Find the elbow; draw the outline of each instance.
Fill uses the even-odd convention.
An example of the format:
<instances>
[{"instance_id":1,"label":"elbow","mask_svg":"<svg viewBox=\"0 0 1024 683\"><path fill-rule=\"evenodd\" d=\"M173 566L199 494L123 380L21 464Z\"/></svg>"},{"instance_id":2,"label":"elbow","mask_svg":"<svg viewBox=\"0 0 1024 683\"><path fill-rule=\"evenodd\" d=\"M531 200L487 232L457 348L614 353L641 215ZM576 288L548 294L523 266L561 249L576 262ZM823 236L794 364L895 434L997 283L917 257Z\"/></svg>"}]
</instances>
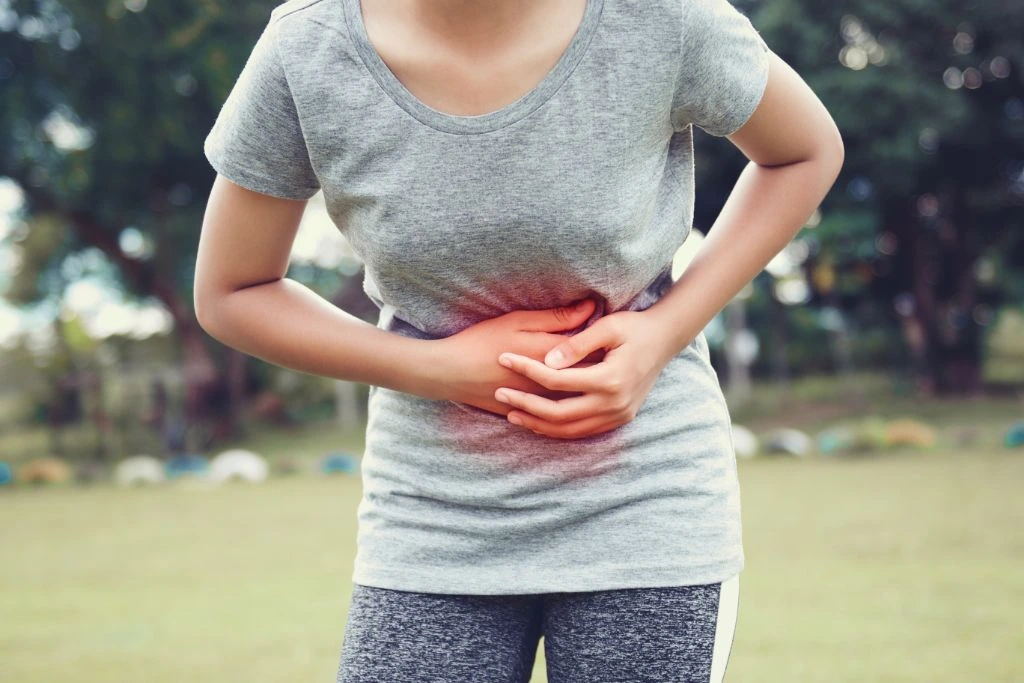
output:
<instances>
[{"instance_id":1,"label":"elbow","mask_svg":"<svg viewBox=\"0 0 1024 683\"><path fill-rule=\"evenodd\" d=\"M202 286L197 279L194 287L193 302L193 307L196 321L202 330L214 338L218 338L215 331L216 323L217 295Z\"/></svg>"},{"instance_id":2,"label":"elbow","mask_svg":"<svg viewBox=\"0 0 1024 683\"><path fill-rule=\"evenodd\" d=\"M841 170L845 160L845 146L841 132L837 126L833 125L826 149L826 153L832 164L835 177L837 178Z\"/></svg>"},{"instance_id":3,"label":"elbow","mask_svg":"<svg viewBox=\"0 0 1024 683\"><path fill-rule=\"evenodd\" d=\"M194 294L193 301L193 305L196 321L201 329L210 334L211 322L211 316L209 302L206 297L200 295L198 288Z\"/></svg>"},{"instance_id":4,"label":"elbow","mask_svg":"<svg viewBox=\"0 0 1024 683\"><path fill-rule=\"evenodd\" d=\"M818 135L813 150L805 159L816 166L821 178L830 178L829 187L837 180L845 160L845 146L839 129L833 125L828 132Z\"/></svg>"},{"instance_id":5,"label":"elbow","mask_svg":"<svg viewBox=\"0 0 1024 683\"><path fill-rule=\"evenodd\" d=\"M834 134L838 160L838 167L841 168L845 160L845 145L841 133L837 127Z\"/></svg>"},{"instance_id":6,"label":"elbow","mask_svg":"<svg viewBox=\"0 0 1024 683\"><path fill-rule=\"evenodd\" d=\"M216 339L221 340L218 330L222 329L224 316L223 312L225 301L232 291L223 284L223 278L221 274L203 266L200 259L197 265L193 279L193 308L195 319L201 329Z\"/></svg>"}]
</instances>

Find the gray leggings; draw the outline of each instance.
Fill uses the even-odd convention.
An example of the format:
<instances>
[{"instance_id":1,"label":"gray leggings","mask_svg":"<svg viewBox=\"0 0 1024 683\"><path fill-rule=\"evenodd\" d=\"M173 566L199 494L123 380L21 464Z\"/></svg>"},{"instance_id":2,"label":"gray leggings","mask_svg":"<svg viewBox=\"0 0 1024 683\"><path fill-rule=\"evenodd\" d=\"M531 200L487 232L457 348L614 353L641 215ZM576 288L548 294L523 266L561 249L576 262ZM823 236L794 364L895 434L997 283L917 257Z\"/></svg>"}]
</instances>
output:
<instances>
[{"instance_id":1,"label":"gray leggings","mask_svg":"<svg viewBox=\"0 0 1024 683\"><path fill-rule=\"evenodd\" d=\"M462 595L409 592L355 584L343 639L336 683L528 683L540 639L543 635L549 683L567 683L722 682L735 632L739 593L738 575L724 582L702 585L520 595Z\"/></svg>"}]
</instances>

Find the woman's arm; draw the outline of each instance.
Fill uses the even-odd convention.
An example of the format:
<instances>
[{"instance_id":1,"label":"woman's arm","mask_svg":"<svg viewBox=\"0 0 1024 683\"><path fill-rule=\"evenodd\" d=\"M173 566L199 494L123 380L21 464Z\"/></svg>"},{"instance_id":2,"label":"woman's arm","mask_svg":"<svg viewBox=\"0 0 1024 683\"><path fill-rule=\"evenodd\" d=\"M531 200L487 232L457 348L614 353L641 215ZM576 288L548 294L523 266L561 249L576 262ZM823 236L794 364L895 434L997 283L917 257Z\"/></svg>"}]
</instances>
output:
<instances>
[{"instance_id":1,"label":"woman's arm","mask_svg":"<svg viewBox=\"0 0 1024 683\"><path fill-rule=\"evenodd\" d=\"M640 312L626 311L612 313L551 349L543 363L515 354L502 354L511 369L548 388L584 392L583 396L554 400L520 391L499 391L497 396L511 407L508 418L536 432L558 438L579 438L607 431L634 419L662 368L697 336L707 323L793 239L833 185L844 161L843 142L833 119L812 90L786 62L769 51L769 70L762 99L748 120L727 138L750 159L700 250L670 290L652 306ZM579 359L599 349L608 350L605 361L587 369L571 368Z\"/></svg>"},{"instance_id":2,"label":"woman's arm","mask_svg":"<svg viewBox=\"0 0 1024 683\"><path fill-rule=\"evenodd\" d=\"M449 338L421 340L380 329L343 311L297 281L285 278L291 249L307 201L276 197L243 187L218 174L208 201L199 243L194 286L194 305L201 328L224 344L274 364L306 373L376 385L431 399L457 401L504 415L508 409L493 397L496 386L511 386L552 396L561 396L497 364L499 352L509 349L533 358L541 358L565 336L560 332L580 326L594 310L595 301L586 299L581 307L515 311L474 324Z\"/></svg>"},{"instance_id":3,"label":"woman's arm","mask_svg":"<svg viewBox=\"0 0 1024 683\"><path fill-rule=\"evenodd\" d=\"M424 396L433 396L438 386L433 373L438 367L437 346L382 330L335 306L299 282L286 278L290 251L307 202L275 197L247 189L218 175L210 194L199 242L194 285L194 304L198 321L207 333L229 346L272 363L311 374L372 384Z\"/></svg>"},{"instance_id":4,"label":"woman's arm","mask_svg":"<svg viewBox=\"0 0 1024 683\"><path fill-rule=\"evenodd\" d=\"M749 120L728 138L749 160L700 249L671 290L648 310L662 320L670 353L679 352L708 324L710 320L792 240L820 204L838 176L844 160L844 147L838 128L826 108L801 77L775 53L770 53L769 77L763 98Z\"/></svg>"}]
</instances>

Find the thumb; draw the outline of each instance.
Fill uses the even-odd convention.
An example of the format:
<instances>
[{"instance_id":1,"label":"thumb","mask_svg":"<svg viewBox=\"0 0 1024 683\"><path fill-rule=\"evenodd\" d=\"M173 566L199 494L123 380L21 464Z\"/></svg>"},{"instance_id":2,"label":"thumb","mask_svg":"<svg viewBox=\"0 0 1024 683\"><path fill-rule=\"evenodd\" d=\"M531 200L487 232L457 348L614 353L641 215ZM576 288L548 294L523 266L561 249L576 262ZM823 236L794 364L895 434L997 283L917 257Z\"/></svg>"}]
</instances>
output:
<instances>
[{"instance_id":1,"label":"thumb","mask_svg":"<svg viewBox=\"0 0 1024 683\"><path fill-rule=\"evenodd\" d=\"M583 323L594 311L596 304L592 298L586 298L571 305L534 311L526 311L525 321L521 329L529 331L555 332L576 327Z\"/></svg>"},{"instance_id":2,"label":"thumb","mask_svg":"<svg viewBox=\"0 0 1024 683\"><path fill-rule=\"evenodd\" d=\"M618 343L615 332L610 325L602 324L603 318L579 333L568 337L557 345L549 350L544 359L545 364L552 368L557 369L571 367L594 352L602 349L615 347Z\"/></svg>"}]
</instances>

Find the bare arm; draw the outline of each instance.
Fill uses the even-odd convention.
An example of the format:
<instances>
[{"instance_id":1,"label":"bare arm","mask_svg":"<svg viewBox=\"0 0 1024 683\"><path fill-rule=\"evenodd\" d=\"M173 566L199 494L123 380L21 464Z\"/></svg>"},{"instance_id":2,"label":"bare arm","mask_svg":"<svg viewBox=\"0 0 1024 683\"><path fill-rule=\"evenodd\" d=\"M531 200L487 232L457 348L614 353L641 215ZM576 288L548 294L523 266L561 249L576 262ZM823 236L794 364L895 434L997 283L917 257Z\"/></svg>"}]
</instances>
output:
<instances>
[{"instance_id":1,"label":"bare arm","mask_svg":"<svg viewBox=\"0 0 1024 683\"><path fill-rule=\"evenodd\" d=\"M769 76L762 101L744 126L727 138L750 159L697 255L667 294L647 310L662 321L669 346L666 356L672 356L686 346L745 284L749 283L804 225L838 177L844 158L843 142L834 121L816 95L785 61L771 52Z\"/></svg>"},{"instance_id":2,"label":"bare arm","mask_svg":"<svg viewBox=\"0 0 1024 683\"><path fill-rule=\"evenodd\" d=\"M512 408L507 418L534 431L557 438L578 438L609 431L635 418L663 367L687 346L740 289L753 279L802 227L836 180L844 158L843 142L830 115L804 81L775 53L770 53L767 80L759 105L743 125L728 138L750 159L697 256L661 300L641 312L619 311L603 317L586 329L553 347L543 362L507 353L510 368L549 388L584 392L582 396L553 400L521 391L498 391ZM569 367L587 353L599 348L609 350L605 361L589 370Z\"/></svg>"},{"instance_id":3,"label":"bare arm","mask_svg":"<svg viewBox=\"0 0 1024 683\"><path fill-rule=\"evenodd\" d=\"M438 348L428 340L413 339L382 330L338 308L301 283L285 277L291 248L307 202L279 198L248 190L218 175L212 189L203 222L196 263L194 304L198 321L204 330L224 344L277 365L312 374L372 384L432 398L438 386L429 373L436 368Z\"/></svg>"},{"instance_id":4,"label":"bare arm","mask_svg":"<svg viewBox=\"0 0 1024 683\"><path fill-rule=\"evenodd\" d=\"M564 338L560 331L577 327L592 313L595 303L589 299L581 309L558 308L516 311L479 322L448 338L424 340L406 337L376 327L340 309L297 281L286 278L289 255L307 202L274 197L244 188L218 174L211 192L201 233L196 268L194 302L198 320L204 331L229 346L277 365L313 374L375 385L436 400L454 400L504 415L508 408L493 397L495 387L503 385L560 396L498 364L497 354L508 349L539 358Z\"/></svg>"}]
</instances>

